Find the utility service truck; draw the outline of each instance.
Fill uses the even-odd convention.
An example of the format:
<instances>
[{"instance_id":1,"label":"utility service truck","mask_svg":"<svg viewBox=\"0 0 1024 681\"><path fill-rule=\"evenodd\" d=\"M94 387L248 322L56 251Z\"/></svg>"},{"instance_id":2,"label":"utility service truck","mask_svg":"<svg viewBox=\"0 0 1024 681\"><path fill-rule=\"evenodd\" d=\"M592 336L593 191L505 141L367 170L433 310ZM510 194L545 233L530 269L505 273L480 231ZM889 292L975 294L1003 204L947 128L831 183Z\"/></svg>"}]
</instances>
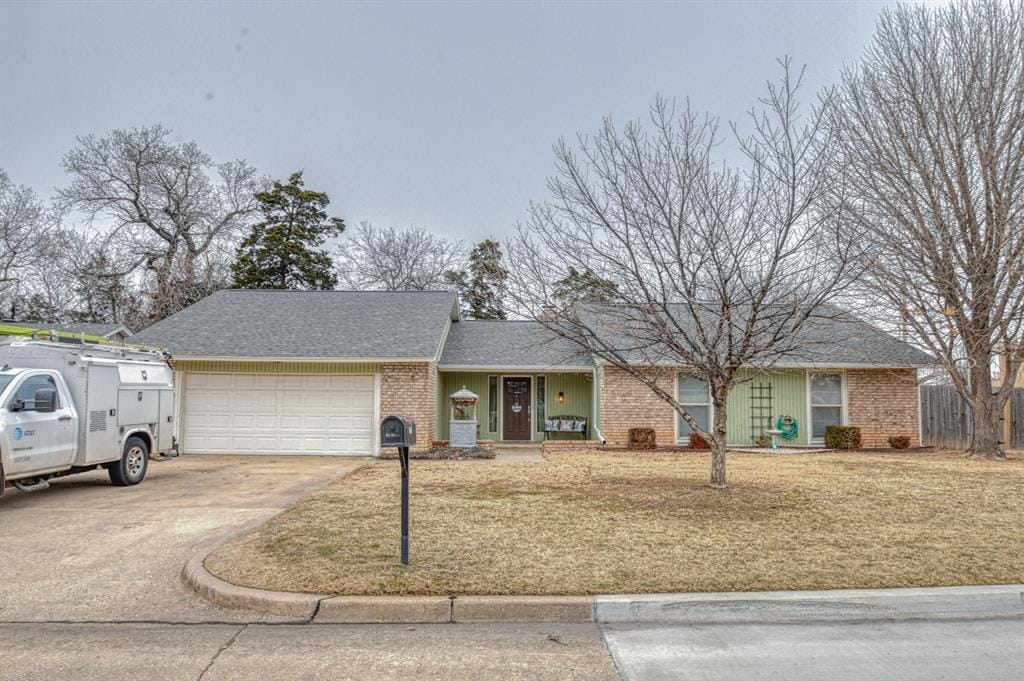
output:
<instances>
[{"instance_id":1,"label":"utility service truck","mask_svg":"<svg viewBox=\"0 0 1024 681\"><path fill-rule=\"evenodd\" d=\"M113 484L122 486L139 484L145 477L150 457L162 461L177 455L173 431L174 397L171 367L162 353L122 347L13 338L0 341L0 496L8 483L25 492L48 488L48 479L105 467Z\"/></svg>"}]
</instances>

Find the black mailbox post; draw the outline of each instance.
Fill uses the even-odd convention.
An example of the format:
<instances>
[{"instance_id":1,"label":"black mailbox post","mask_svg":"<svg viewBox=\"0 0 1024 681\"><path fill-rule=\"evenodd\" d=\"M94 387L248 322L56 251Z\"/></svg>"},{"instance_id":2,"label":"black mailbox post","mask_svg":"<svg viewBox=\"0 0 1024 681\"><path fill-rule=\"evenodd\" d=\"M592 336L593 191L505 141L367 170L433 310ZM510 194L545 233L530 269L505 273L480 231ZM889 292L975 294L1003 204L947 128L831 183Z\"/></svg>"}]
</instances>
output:
<instances>
[{"instance_id":1,"label":"black mailbox post","mask_svg":"<svg viewBox=\"0 0 1024 681\"><path fill-rule=\"evenodd\" d=\"M416 428L415 423L410 417L392 415L385 418L381 424L381 447L398 447L401 472L401 564L408 564L409 532L409 447L416 444Z\"/></svg>"}]
</instances>

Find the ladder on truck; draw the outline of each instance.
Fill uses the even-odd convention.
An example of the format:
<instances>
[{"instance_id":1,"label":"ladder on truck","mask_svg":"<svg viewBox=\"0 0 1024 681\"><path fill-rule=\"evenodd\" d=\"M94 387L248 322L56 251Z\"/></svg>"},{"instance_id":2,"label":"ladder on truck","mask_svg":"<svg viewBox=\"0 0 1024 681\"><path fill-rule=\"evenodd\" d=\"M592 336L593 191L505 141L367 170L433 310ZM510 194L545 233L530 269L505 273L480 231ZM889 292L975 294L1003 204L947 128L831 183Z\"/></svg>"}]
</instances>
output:
<instances>
[{"instance_id":1,"label":"ladder on truck","mask_svg":"<svg viewBox=\"0 0 1024 681\"><path fill-rule=\"evenodd\" d=\"M21 323L0 323L0 337L9 336L30 338L34 340L49 340L57 342L76 343L107 344L108 340L101 336L50 329L25 326Z\"/></svg>"}]
</instances>

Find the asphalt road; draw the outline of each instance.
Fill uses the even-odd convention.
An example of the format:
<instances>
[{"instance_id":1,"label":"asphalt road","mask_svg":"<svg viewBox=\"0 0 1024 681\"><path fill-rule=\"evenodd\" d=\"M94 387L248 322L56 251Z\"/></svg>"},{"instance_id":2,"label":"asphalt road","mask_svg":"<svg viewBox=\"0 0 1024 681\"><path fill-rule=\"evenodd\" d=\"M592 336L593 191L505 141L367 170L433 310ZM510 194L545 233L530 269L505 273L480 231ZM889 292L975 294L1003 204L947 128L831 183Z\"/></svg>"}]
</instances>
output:
<instances>
[{"instance_id":1,"label":"asphalt road","mask_svg":"<svg viewBox=\"0 0 1024 681\"><path fill-rule=\"evenodd\" d=\"M116 679L269 681L278 679L403 680L413 679L578 680L677 681L1020 681L1024 676L1024 620L1005 620L792 625L676 625L508 624L360 625L237 623L205 624L84 623L72 624L0 624L0 679L7 681L108 681Z\"/></svg>"},{"instance_id":2,"label":"asphalt road","mask_svg":"<svg viewBox=\"0 0 1024 681\"><path fill-rule=\"evenodd\" d=\"M361 625L297 624L221 609L197 598L177 578L187 559L266 519L291 502L351 469L360 462L325 458L184 457L179 461L152 466L149 479L138 488L112 488L101 472L59 480L46 492L30 495L10 491L0 501L0 681L30 679L62 680L385 679L676 680L933 680L1024 681L1024 619L781 625L519 624Z\"/></svg>"},{"instance_id":3,"label":"asphalt road","mask_svg":"<svg viewBox=\"0 0 1024 681\"><path fill-rule=\"evenodd\" d=\"M607 642L625 681L949 681L1021 681L1024 677L1024 620L1018 619L961 621L920 621L851 623L675 625L609 625L604 629Z\"/></svg>"}]
</instances>

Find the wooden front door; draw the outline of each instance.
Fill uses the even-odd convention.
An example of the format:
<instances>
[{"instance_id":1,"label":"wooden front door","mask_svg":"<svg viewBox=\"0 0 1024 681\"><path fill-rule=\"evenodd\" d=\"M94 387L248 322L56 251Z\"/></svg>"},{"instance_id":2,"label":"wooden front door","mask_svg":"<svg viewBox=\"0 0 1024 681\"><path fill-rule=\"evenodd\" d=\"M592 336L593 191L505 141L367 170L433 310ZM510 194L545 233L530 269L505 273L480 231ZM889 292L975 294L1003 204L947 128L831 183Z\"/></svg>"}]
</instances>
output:
<instances>
[{"instance_id":1,"label":"wooden front door","mask_svg":"<svg viewBox=\"0 0 1024 681\"><path fill-rule=\"evenodd\" d=\"M531 379L527 377L505 377L503 381L503 440L532 440L531 419Z\"/></svg>"}]
</instances>

